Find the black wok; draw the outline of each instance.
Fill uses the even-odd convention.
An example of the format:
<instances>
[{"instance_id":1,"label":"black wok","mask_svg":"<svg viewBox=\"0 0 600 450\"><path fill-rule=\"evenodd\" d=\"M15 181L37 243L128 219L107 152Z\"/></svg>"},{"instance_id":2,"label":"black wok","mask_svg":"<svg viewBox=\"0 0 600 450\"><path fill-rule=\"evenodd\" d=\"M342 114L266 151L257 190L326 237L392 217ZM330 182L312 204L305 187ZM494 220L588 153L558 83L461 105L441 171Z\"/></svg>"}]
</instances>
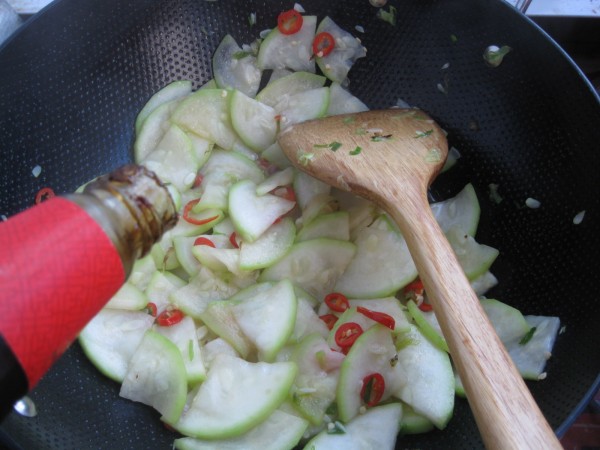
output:
<instances>
[{"instance_id":1,"label":"black wok","mask_svg":"<svg viewBox=\"0 0 600 450\"><path fill-rule=\"evenodd\" d=\"M439 199L452 195L467 182L474 182L483 207L478 240L502 250L492 270L501 282L489 295L520 308L526 314L558 315L567 329L559 337L544 381L528 383L546 418L560 436L600 385L600 347L597 255L599 248L600 101L573 62L537 26L501 0L406 0L390 2L399 9L396 27L380 21L367 0L303 0L302 5L309 14L328 15L361 38L369 54L350 71L350 90L372 108L387 107L402 99L427 111L449 132L449 142L463 154L456 168L438 178L431 192ZM132 159L133 123L137 112L153 92L174 79L191 78L196 88L211 77L210 56L224 34L230 31L239 42L251 42L262 29L272 26L278 13L293 6L293 1L197 0L59 0L31 20L0 51L0 214L8 216L30 205L40 187L50 186L60 193L72 191L84 182ZM28 449L170 448L175 435L160 424L158 414L147 407L118 398L118 386L96 372L75 343L31 394L40 414L31 420L13 413L2 425L5 444ZM475 448L483 446L466 401L460 399L447 430L399 439L397 448ZM512 46L513 50L498 68L489 68L483 61L484 48L491 44ZM498 204L488 198L488 185L497 184L503 201ZM536 210L523 206L528 196L542 201ZM574 226L573 216L585 209L584 222ZM258 24L250 28L248 15L256 11ZM37 164L43 168L38 179L30 173ZM364 35L354 31L355 25L364 26Z\"/></svg>"}]
</instances>

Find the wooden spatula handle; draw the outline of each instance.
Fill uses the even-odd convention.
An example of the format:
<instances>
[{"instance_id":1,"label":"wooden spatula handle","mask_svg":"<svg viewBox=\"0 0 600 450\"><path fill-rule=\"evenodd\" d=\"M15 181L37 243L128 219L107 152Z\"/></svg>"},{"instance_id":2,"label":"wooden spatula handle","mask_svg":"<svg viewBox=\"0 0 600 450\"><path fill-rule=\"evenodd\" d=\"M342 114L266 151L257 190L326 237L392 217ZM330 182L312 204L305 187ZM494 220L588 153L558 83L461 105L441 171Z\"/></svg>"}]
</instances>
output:
<instances>
[{"instance_id":1,"label":"wooden spatula handle","mask_svg":"<svg viewBox=\"0 0 600 450\"><path fill-rule=\"evenodd\" d=\"M459 374L487 449L520 449L545 450L562 448L552 429L548 424L489 321L461 268L451 247L433 216L427 203L426 194L415 189L412 193L405 190L389 194L385 201L387 210L398 224L406 240L427 293L432 303Z\"/></svg>"}]
</instances>

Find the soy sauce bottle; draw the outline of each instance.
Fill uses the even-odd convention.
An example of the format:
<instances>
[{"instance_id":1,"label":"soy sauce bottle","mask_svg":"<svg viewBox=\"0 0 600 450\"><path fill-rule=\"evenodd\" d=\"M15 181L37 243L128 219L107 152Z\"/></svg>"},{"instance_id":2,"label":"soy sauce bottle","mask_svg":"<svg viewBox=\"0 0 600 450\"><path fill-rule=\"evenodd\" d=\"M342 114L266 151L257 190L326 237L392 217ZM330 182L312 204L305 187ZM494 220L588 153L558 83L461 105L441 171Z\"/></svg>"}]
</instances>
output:
<instances>
[{"instance_id":1,"label":"soy sauce bottle","mask_svg":"<svg viewBox=\"0 0 600 450\"><path fill-rule=\"evenodd\" d=\"M136 260L149 252L153 244L178 222L176 208L166 188L154 174L141 166L127 165L88 184L82 193L52 198L21 213L0 224L0 420L8 414L16 401L33 388L58 357L67 349L81 330L119 289L128 277Z\"/></svg>"}]
</instances>

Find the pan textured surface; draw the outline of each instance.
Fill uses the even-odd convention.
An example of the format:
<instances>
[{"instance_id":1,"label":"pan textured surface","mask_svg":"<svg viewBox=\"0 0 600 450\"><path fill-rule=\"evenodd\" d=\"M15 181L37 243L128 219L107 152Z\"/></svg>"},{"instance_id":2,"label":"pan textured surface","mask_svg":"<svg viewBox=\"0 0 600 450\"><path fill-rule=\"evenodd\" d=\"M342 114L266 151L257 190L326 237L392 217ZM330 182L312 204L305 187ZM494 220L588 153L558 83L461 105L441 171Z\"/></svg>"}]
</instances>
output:
<instances>
[{"instance_id":1,"label":"pan textured surface","mask_svg":"<svg viewBox=\"0 0 600 450\"><path fill-rule=\"evenodd\" d=\"M548 379L528 384L550 424L561 434L599 383L600 361L600 313L598 264L600 205L600 151L600 105L598 97L569 58L535 25L501 0L405 0L392 3L398 10L396 27L380 21L367 0L329 1L307 0L300 2L309 15L328 16L360 38L369 52L350 72L350 90L372 108L390 107L401 99L430 113L448 133L449 142L463 155L454 169L440 176L431 189L437 200L452 196L469 181L475 185L483 211L477 239L502 251L492 270L501 282L489 295L531 314L560 316L564 327L547 367ZM31 205L37 191L47 185L58 193L71 192L84 182L131 160L135 117L150 95L172 80L192 79L195 89L211 78L210 56L227 31L241 43L250 43L264 29L274 25L278 13L292 7L294 2L275 0L125 0L59 0L32 19L0 51L0 215L9 216ZM13 414L1 425L16 449L168 449L176 435L161 425L157 412L118 397L118 385L99 374L75 343L31 394L39 413L33 420ZM447 430L399 438L397 448L437 448L470 449L483 447L466 400L459 400ZM487 67L482 56L488 45L508 45L513 49L498 68ZM496 184L502 200L499 204L489 198L489 184ZM525 207L527 197L541 201L539 209ZM585 217L580 225L573 225L574 216L585 209ZM254 11L258 22L251 27L247 18ZM43 170L37 178L31 172L38 164ZM357 25L364 27L364 35L354 29Z\"/></svg>"}]
</instances>

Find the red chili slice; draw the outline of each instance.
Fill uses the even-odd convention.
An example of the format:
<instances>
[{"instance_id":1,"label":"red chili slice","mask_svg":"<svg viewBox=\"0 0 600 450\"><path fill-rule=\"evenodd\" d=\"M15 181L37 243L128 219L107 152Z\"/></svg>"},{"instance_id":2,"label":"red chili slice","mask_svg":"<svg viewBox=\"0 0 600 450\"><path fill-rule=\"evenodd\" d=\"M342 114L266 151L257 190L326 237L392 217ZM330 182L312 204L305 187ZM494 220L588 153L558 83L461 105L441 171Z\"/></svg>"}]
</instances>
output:
<instances>
[{"instance_id":1,"label":"red chili slice","mask_svg":"<svg viewBox=\"0 0 600 450\"><path fill-rule=\"evenodd\" d=\"M376 406L381 400L383 396L385 389L385 381L383 377L380 373L374 373L366 376L363 380L363 385L361 389L360 395L366 406L371 407Z\"/></svg>"},{"instance_id":2,"label":"red chili slice","mask_svg":"<svg viewBox=\"0 0 600 450\"><path fill-rule=\"evenodd\" d=\"M331 310L337 312L342 312L346 311L349 307L349 302L346 296L340 293L330 293L325 297L324 301Z\"/></svg>"},{"instance_id":3,"label":"red chili slice","mask_svg":"<svg viewBox=\"0 0 600 450\"><path fill-rule=\"evenodd\" d=\"M404 287L404 292L406 293L413 292L417 293L422 294L424 290L424 286L421 280L422 279L417 278L417 279L410 283Z\"/></svg>"},{"instance_id":4,"label":"red chili slice","mask_svg":"<svg viewBox=\"0 0 600 450\"><path fill-rule=\"evenodd\" d=\"M198 237L194 242L194 246L201 245L210 246L208 247L216 248L215 244L209 239L204 237Z\"/></svg>"},{"instance_id":5,"label":"red chili slice","mask_svg":"<svg viewBox=\"0 0 600 450\"><path fill-rule=\"evenodd\" d=\"M229 237L229 241L234 248L239 248L239 245L237 241L237 234L236 232L232 232Z\"/></svg>"},{"instance_id":6,"label":"red chili slice","mask_svg":"<svg viewBox=\"0 0 600 450\"><path fill-rule=\"evenodd\" d=\"M335 39L330 33L326 32L321 32L315 36L312 46L313 54L318 57L323 57L329 55L333 50L335 46Z\"/></svg>"},{"instance_id":7,"label":"red chili slice","mask_svg":"<svg viewBox=\"0 0 600 450\"><path fill-rule=\"evenodd\" d=\"M331 314L325 314L318 317L325 323L329 330L332 330L334 326L338 319L337 315Z\"/></svg>"},{"instance_id":8,"label":"red chili slice","mask_svg":"<svg viewBox=\"0 0 600 450\"><path fill-rule=\"evenodd\" d=\"M174 325L182 321L185 316L181 310L177 309L167 309L160 314L156 319L156 323L160 326L164 326L165 327Z\"/></svg>"},{"instance_id":9,"label":"red chili slice","mask_svg":"<svg viewBox=\"0 0 600 450\"><path fill-rule=\"evenodd\" d=\"M215 216L205 219L195 219L189 215L194 206L200 202L200 199L194 199L187 203L184 207L182 218L189 223L196 225L203 225L217 219L219 216Z\"/></svg>"},{"instance_id":10,"label":"red chili slice","mask_svg":"<svg viewBox=\"0 0 600 450\"><path fill-rule=\"evenodd\" d=\"M433 310L433 306L427 303L423 302L418 305L418 307L419 309L424 312L429 312Z\"/></svg>"},{"instance_id":11,"label":"red chili slice","mask_svg":"<svg viewBox=\"0 0 600 450\"><path fill-rule=\"evenodd\" d=\"M198 173L195 178L192 188L198 188L201 184L203 180L203 175L199 173Z\"/></svg>"},{"instance_id":12,"label":"red chili slice","mask_svg":"<svg viewBox=\"0 0 600 450\"><path fill-rule=\"evenodd\" d=\"M359 324L352 322L348 322L343 324L336 330L335 337L335 343L343 349L349 349L353 345L356 340L363 332L363 330Z\"/></svg>"},{"instance_id":13,"label":"red chili slice","mask_svg":"<svg viewBox=\"0 0 600 450\"><path fill-rule=\"evenodd\" d=\"M55 192L51 188L47 187L44 187L38 191L35 197L35 204L39 204L51 198L56 196Z\"/></svg>"},{"instance_id":14,"label":"red chili slice","mask_svg":"<svg viewBox=\"0 0 600 450\"><path fill-rule=\"evenodd\" d=\"M395 329L395 319L388 314L371 310L360 306L357 307L357 311L367 317L393 330Z\"/></svg>"},{"instance_id":15,"label":"red chili slice","mask_svg":"<svg viewBox=\"0 0 600 450\"><path fill-rule=\"evenodd\" d=\"M297 11L293 9L280 13L278 17L278 29L282 34L287 35L291 35L297 33L301 29L303 22L303 16Z\"/></svg>"},{"instance_id":16,"label":"red chili slice","mask_svg":"<svg viewBox=\"0 0 600 450\"><path fill-rule=\"evenodd\" d=\"M144 310L153 317L156 317L157 315L157 307L155 303L151 302L149 302L146 306Z\"/></svg>"}]
</instances>

